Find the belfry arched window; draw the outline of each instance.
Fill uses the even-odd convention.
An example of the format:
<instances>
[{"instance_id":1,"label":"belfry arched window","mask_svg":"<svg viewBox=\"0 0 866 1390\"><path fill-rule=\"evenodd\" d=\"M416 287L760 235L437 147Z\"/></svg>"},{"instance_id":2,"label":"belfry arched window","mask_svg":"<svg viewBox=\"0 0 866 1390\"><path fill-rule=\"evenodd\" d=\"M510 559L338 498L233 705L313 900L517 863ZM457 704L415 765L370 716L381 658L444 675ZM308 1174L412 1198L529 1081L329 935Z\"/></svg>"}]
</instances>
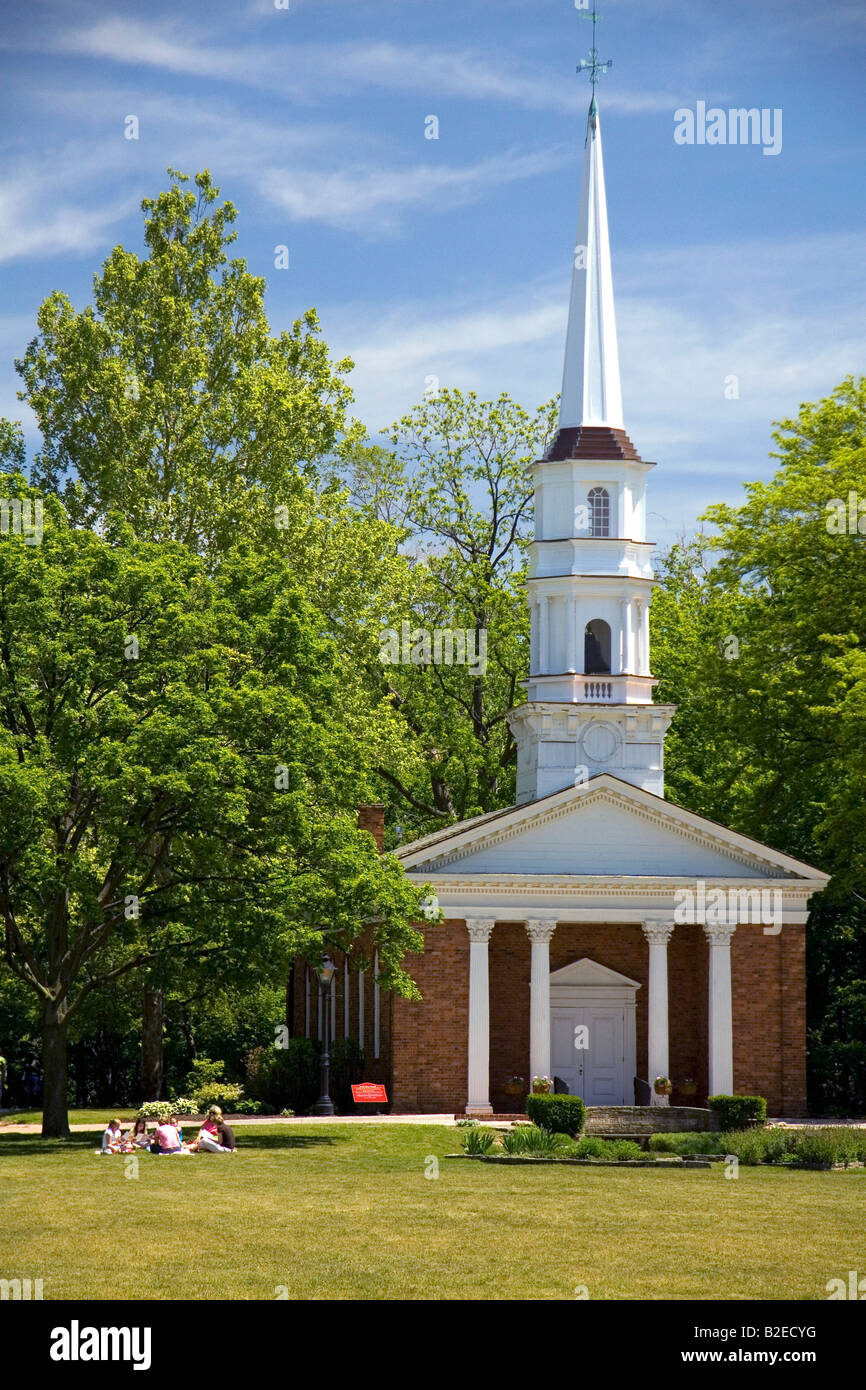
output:
<instances>
[{"instance_id":1,"label":"belfry arched window","mask_svg":"<svg viewBox=\"0 0 866 1390\"><path fill-rule=\"evenodd\" d=\"M608 491L601 487L594 487L589 491L588 498L590 513L590 529L592 537L607 537L610 533L610 500Z\"/></svg>"},{"instance_id":2,"label":"belfry arched window","mask_svg":"<svg viewBox=\"0 0 866 1390\"><path fill-rule=\"evenodd\" d=\"M595 619L588 623L585 629L584 674L588 675L599 674L609 674L611 670L611 628L605 620Z\"/></svg>"}]
</instances>

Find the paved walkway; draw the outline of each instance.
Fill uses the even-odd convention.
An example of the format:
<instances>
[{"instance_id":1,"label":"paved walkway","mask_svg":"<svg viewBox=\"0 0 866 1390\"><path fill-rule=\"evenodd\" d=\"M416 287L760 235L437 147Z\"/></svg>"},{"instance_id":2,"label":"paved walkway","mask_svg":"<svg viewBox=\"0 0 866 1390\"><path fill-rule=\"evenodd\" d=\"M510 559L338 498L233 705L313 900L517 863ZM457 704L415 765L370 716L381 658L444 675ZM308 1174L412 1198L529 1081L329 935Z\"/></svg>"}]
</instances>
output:
<instances>
[{"instance_id":1,"label":"paved walkway","mask_svg":"<svg viewBox=\"0 0 866 1390\"><path fill-rule=\"evenodd\" d=\"M308 1116L294 1117L268 1116L240 1116L229 1120L233 1128L267 1124L271 1125L292 1126L342 1124L360 1125L373 1124L431 1125L453 1127L457 1123L453 1114L373 1114L369 1115L345 1115L329 1117ZM767 1124L791 1127L815 1127L842 1126L866 1129L866 1121L858 1119L782 1119L770 1117ZM18 1124L5 1121L0 1116L0 1133L21 1134L41 1134L41 1123ZM70 1124L71 1132L101 1132L105 1126L104 1122ZM203 1117L181 1117L181 1125L193 1129L200 1123ZM499 1126L510 1125L514 1121L493 1119L481 1121L482 1124Z\"/></svg>"},{"instance_id":2,"label":"paved walkway","mask_svg":"<svg viewBox=\"0 0 866 1390\"><path fill-rule=\"evenodd\" d=\"M455 1126L454 1114L393 1115L383 1114L379 1115L352 1115L328 1117L307 1116L301 1117L257 1116L241 1116L229 1119L233 1128L266 1124L288 1126L296 1125L363 1124L402 1124ZM9 1123L0 1118L0 1133L21 1134L41 1134L41 1123ZM101 1122L75 1123L70 1125L70 1132L103 1132L106 1121ZM202 1121L204 1117L181 1117L181 1126L195 1129Z\"/></svg>"}]
</instances>

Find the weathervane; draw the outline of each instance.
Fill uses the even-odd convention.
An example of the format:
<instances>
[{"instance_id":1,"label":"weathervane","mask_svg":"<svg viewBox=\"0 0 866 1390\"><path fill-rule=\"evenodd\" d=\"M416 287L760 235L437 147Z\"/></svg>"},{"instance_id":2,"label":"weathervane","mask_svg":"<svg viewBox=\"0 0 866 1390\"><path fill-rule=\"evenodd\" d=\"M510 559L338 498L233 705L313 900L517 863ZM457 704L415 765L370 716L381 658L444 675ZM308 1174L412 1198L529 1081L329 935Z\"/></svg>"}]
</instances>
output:
<instances>
[{"instance_id":1,"label":"weathervane","mask_svg":"<svg viewBox=\"0 0 866 1390\"><path fill-rule=\"evenodd\" d=\"M576 71L588 71L592 85L593 105L595 100L595 90L599 75L605 74L612 66L612 60L600 62L596 42L596 26L601 17L599 13L594 10L590 11L581 8L579 12L585 17L592 20L593 29L592 46L589 58L581 60Z\"/></svg>"}]
</instances>

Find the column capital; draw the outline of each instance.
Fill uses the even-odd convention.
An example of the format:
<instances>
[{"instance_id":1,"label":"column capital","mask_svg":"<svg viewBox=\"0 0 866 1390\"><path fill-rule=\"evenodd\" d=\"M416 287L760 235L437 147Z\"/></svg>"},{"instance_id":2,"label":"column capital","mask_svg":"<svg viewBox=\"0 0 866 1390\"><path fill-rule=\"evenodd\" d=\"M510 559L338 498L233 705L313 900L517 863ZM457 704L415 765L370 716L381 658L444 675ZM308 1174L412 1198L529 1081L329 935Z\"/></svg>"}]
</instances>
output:
<instances>
[{"instance_id":1,"label":"column capital","mask_svg":"<svg viewBox=\"0 0 866 1390\"><path fill-rule=\"evenodd\" d=\"M643 921L642 926L643 933L649 945L667 945L674 930L674 921Z\"/></svg>"},{"instance_id":2,"label":"column capital","mask_svg":"<svg viewBox=\"0 0 866 1390\"><path fill-rule=\"evenodd\" d=\"M724 923L720 924L711 924L703 923L703 930L708 943L713 947L729 947L737 924Z\"/></svg>"},{"instance_id":3,"label":"column capital","mask_svg":"<svg viewBox=\"0 0 866 1390\"><path fill-rule=\"evenodd\" d=\"M556 929L556 922L548 919L530 919L525 922L526 933L532 943L550 943Z\"/></svg>"},{"instance_id":4,"label":"column capital","mask_svg":"<svg viewBox=\"0 0 866 1390\"><path fill-rule=\"evenodd\" d=\"M473 918L466 918L466 925L469 936L470 942L481 943L488 943L495 925L495 918Z\"/></svg>"}]
</instances>

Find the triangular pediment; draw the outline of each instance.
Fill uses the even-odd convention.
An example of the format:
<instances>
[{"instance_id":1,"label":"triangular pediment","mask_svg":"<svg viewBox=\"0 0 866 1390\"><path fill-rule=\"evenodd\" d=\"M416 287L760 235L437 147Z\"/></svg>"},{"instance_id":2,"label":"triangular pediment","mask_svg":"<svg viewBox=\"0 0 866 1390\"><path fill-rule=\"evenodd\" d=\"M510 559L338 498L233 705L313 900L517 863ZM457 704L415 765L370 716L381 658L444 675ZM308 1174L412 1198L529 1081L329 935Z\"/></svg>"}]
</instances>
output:
<instances>
[{"instance_id":1,"label":"triangular pediment","mask_svg":"<svg viewBox=\"0 0 866 1390\"><path fill-rule=\"evenodd\" d=\"M585 956L549 974L550 985L586 986L593 985L640 988L640 983Z\"/></svg>"},{"instance_id":2,"label":"triangular pediment","mask_svg":"<svg viewBox=\"0 0 866 1390\"><path fill-rule=\"evenodd\" d=\"M540 800L458 824L397 851L407 872L434 875L543 875L548 876L737 879L806 881L816 890L825 886L827 875L791 857L697 815L608 773L575 787L568 788Z\"/></svg>"}]
</instances>

